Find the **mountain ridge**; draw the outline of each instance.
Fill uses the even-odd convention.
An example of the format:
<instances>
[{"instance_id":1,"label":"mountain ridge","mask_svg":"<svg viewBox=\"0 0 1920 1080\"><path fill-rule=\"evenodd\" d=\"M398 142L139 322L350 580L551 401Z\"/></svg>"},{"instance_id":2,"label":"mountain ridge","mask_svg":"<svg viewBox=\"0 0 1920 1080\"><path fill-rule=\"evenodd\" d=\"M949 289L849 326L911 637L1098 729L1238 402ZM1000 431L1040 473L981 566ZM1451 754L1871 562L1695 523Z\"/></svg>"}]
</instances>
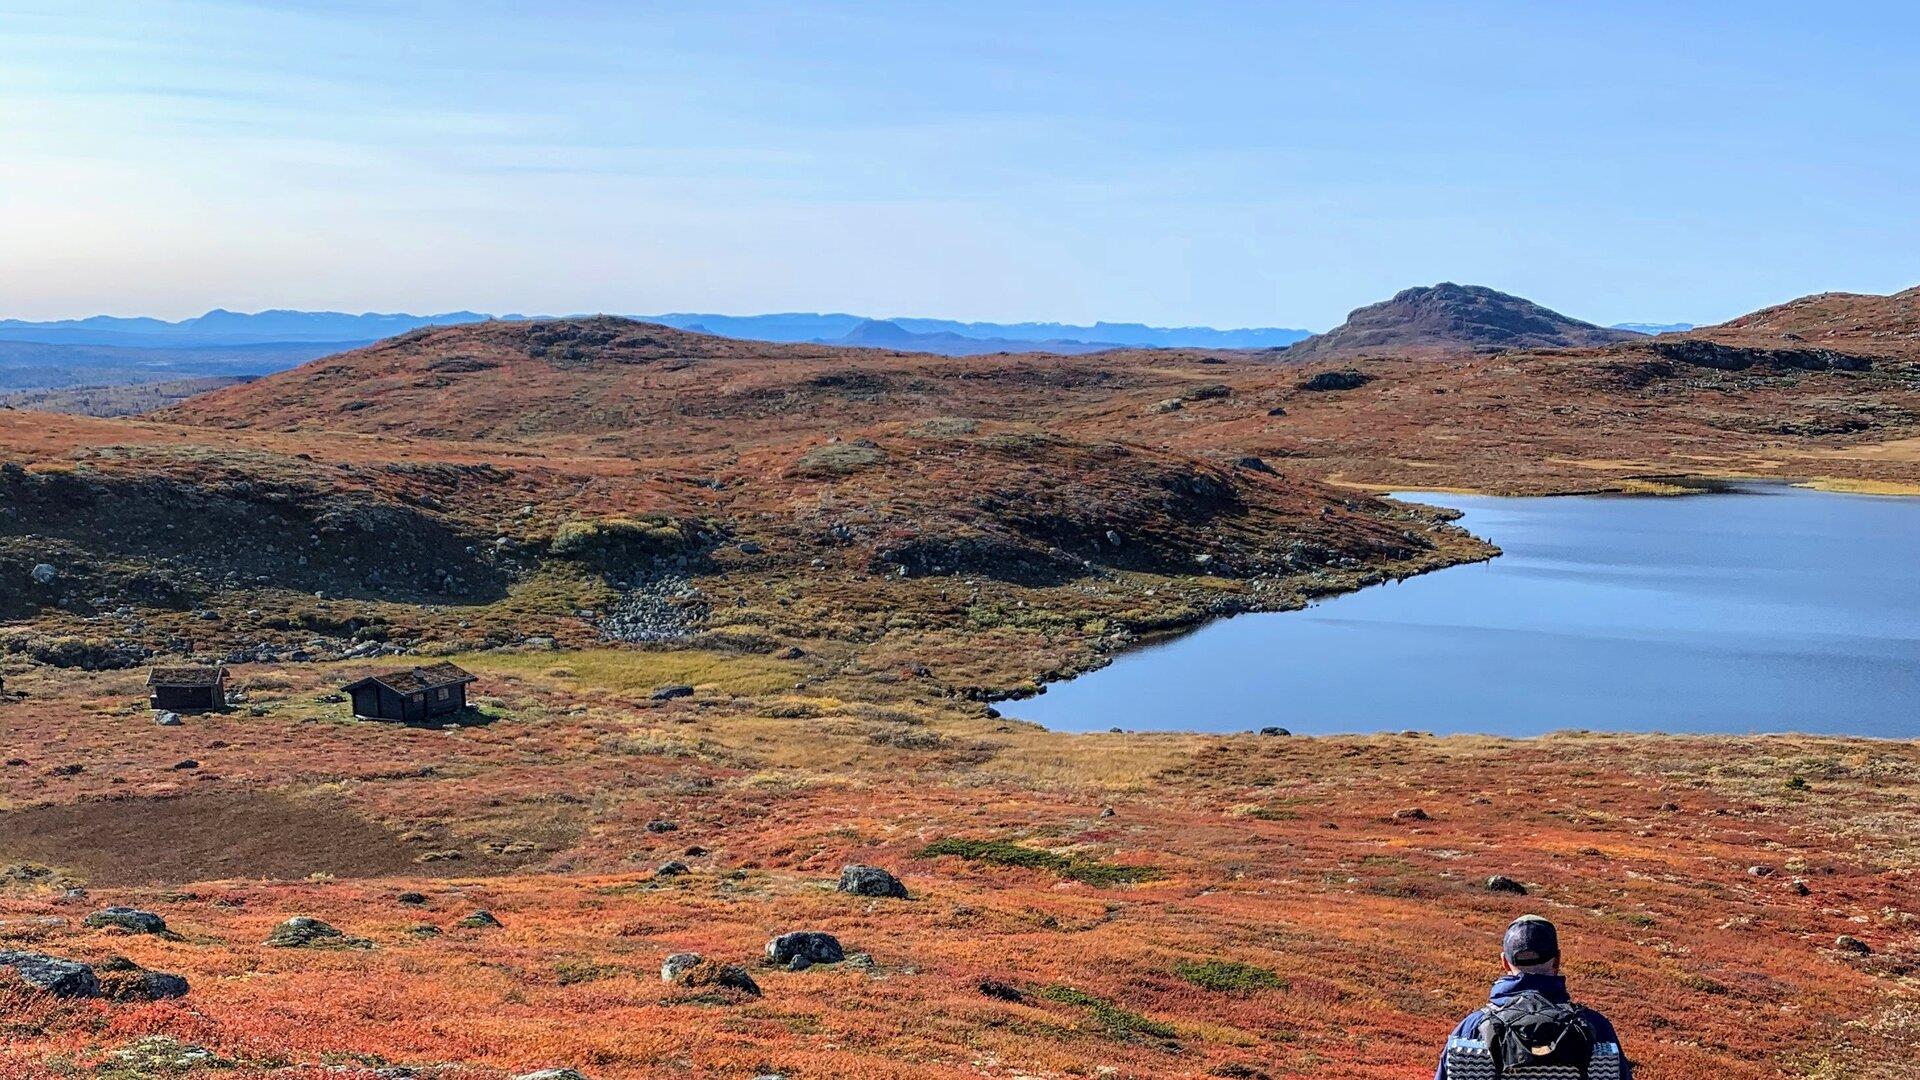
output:
<instances>
[{"instance_id":1,"label":"mountain ridge","mask_svg":"<svg viewBox=\"0 0 1920 1080\"><path fill-rule=\"evenodd\" d=\"M971 352L1028 351L1040 346L1255 348L1281 347L1309 336L1307 330L1275 327L1220 329L1203 326L1157 327L1141 323L1098 322L1088 325L1051 322L1002 323L901 316L881 317L839 313L790 312L747 315L689 312L623 316L679 329L771 343L838 343L866 323L885 322L927 339L924 350L958 355L968 340L981 343ZM40 343L149 347L326 342L360 345L421 327L588 317L589 312L556 316L502 315L466 310L427 314L269 309L251 313L215 308L198 316L170 322L152 317L99 315L59 320L0 319L0 339Z\"/></svg>"}]
</instances>

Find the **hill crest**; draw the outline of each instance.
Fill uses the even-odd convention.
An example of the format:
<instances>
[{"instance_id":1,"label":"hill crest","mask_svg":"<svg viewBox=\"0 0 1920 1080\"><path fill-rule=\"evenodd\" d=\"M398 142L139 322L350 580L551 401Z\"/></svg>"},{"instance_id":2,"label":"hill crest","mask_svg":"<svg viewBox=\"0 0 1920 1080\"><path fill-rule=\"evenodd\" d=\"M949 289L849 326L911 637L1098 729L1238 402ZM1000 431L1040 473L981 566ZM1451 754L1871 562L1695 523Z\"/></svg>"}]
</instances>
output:
<instances>
[{"instance_id":1,"label":"hill crest","mask_svg":"<svg viewBox=\"0 0 1920 1080\"><path fill-rule=\"evenodd\" d=\"M1485 287L1445 283L1404 289L1388 300L1355 309L1341 326L1287 348L1284 354L1288 360L1326 359L1380 355L1423 357L1453 353L1530 348L1569 348L1595 346L1636 339L1642 335L1629 331L1612 329L1574 319L1528 300Z\"/></svg>"}]
</instances>

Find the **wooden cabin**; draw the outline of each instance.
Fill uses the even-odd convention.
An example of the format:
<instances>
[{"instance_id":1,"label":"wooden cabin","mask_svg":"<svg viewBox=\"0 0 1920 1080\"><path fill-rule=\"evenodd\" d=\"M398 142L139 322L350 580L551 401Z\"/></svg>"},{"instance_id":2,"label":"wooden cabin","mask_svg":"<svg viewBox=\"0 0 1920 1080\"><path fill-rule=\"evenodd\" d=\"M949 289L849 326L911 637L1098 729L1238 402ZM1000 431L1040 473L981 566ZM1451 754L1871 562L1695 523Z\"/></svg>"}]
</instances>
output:
<instances>
[{"instance_id":1,"label":"wooden cabin","mask_svg":"<svg viewBox=\"0 0 1920 1080\"><path fill-rule=\"evenodd\" d=\"M228 673L224 667L214 666L185 665L151 668L147 682L150 692L150 704L153 709L177 712L196 712L222 710L226 706L225 681Z\"/></svg>"},{"instance_id":2,"label":"wooden cabin","mask_svg":"<svg viewBox=\"0 0 1920 1080\"><path fill-rule=\"evenodd\" d=\"M377 673L341 688L351 697L354 716L360 718L415 723L464 711L467 707L466 686L477 677L452 663L443 662L432 666L400 669Z\"/></svg>"}]
</instances>

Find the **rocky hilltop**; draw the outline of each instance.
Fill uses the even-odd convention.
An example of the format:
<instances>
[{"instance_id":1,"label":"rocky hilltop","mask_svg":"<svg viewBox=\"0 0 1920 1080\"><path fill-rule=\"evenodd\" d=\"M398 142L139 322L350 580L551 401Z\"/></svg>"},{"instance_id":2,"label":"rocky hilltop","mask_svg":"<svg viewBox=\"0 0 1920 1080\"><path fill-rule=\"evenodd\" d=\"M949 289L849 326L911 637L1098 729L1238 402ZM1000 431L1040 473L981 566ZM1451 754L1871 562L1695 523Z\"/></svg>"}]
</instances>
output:
<instances>
[{"instance_id":1,"label":"rocky hilltop","mask_svg":"<svg viewBox=\"0 0 1920 1080\"><path fill-rule=\"evenodd\" d=\"M1693 329L1685 336L1738 345L1788 347L1801 343L1830 349L1898 356L1920 352L1920 285L1891 295L1834 292L1820 293L1772 306L1718 325Z\"/></svg>"},{"instance_id":2,"label":"rocky hilltop","mask_svg":"<svg viewBox=\"0 0 1920 1080\"><path fill-rule=\"evenodd\" d=\"M1438 285L1405 289L1388 300L1354 310L1341 326L1286 348L1283 354L1289 361L1370 356L1427 356L1466 352L1530 348L1567 348L1601 345L1642 336L1631 331L1606 328L1576 320L1522 298L1488 288L1443 282Z\"/></svg>"}]
</instances>

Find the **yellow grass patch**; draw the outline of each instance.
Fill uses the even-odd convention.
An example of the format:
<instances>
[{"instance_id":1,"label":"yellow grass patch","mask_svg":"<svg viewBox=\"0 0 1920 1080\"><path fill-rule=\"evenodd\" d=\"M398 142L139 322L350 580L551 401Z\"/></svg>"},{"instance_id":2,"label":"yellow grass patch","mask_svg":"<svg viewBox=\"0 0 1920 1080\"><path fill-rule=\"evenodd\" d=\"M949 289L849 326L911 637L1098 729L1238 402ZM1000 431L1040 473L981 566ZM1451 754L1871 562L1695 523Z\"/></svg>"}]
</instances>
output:
<instances>
[{"instance_id":1,"label":"yellow grass patch","mask_svg":"<svg viewBox=\"0 0 1920 1080\"><path fill-rule=\"evenodd\" d=\"M469 654L452 657L453 661L478 673L518 674L524 677L566 678L577 686L628 692L650 691L664 685L685 684L701 689L742 696L770 694L792 686L807 670L800 664L752 654L734 654L703 650L646 651L608 648L569 652L562 658L550 653L505 654L501 653ZM566 676L549 674L564 669Z\"/></svg>"},{"instance_id":2,"label":"yellow grass patch","mask_svg":"<svg viewBox=\"0 0 1920 1080\"><path fill-rule=\"evenodd\" d=\"M1818 478L1793 485L1810 489L1844 493L1892 496L1920 496L1920 483L1910 482L1841 478Z\"/></svg>"}]
</instances>

